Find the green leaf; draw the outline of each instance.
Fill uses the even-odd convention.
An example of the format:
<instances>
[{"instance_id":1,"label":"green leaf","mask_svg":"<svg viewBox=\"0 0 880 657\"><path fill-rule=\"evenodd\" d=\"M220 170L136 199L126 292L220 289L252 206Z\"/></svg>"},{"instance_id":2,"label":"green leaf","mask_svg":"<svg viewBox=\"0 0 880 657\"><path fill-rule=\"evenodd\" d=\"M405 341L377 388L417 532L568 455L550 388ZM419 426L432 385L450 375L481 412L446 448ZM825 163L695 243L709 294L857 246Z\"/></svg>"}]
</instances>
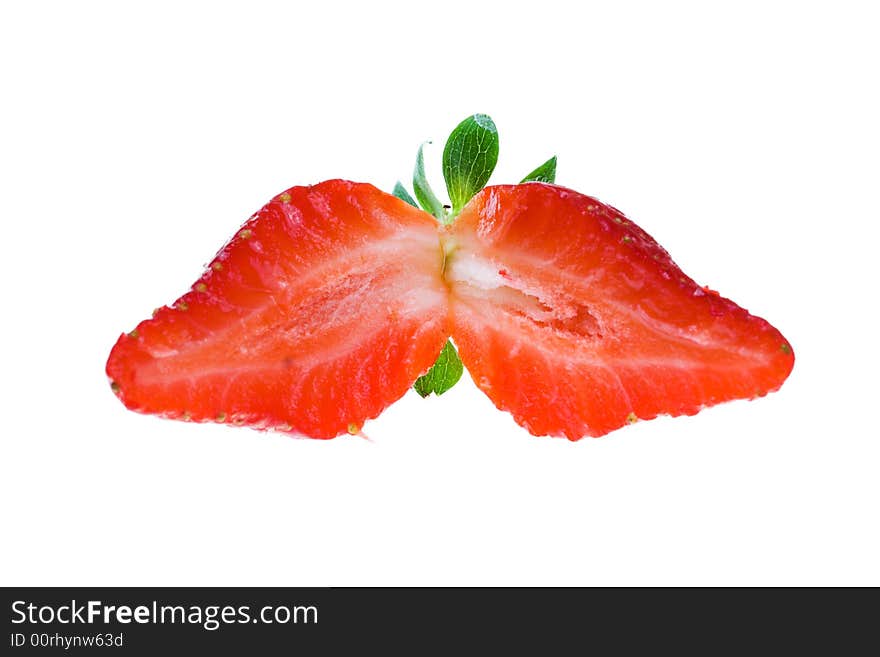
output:
<instances>
[{"instance_id":1,"label":"green leaf","mask_svg":"<svg viewBox=\"0 0 880 657\"><path fill-rule=\"evenodd\" d=\"M413 184L415 195L421 207L442 222L445 217L445 212L442 204L436 196L428 183L425 173L423 152L424 144L419 147L413 178Z\"/></svg>"},{"instance_id":2,"label":"green leaf","mask_svg":"<svg viewBox=\"0 0 880 657\"><path fill-rule=\"evenodd\" d=\"M399 199L404 201L414 207L418 208L419 207L416 201L414 200L399 180L395 185L392 194Z\"/></svg>"},{"instance_id":3,"label":"green leaf","mask_svg":"<svg viewBox=\"0 0 880 657\"><path fill-rule=\"evenodd\" d=\"M463 121L454 129L446 143L443 154L443 172L452 206L453 216L457 214L477 192L483 188L491 176L498 159L499 141L496 126L489 116L482 114L475 114Z\"/></svg>"},{"instance_id":4,"label":"green leaf","mask_svg":"<svg viewBox=\"0 0 880 657\"><path fill-rule=\"evenodd\" d=\"M463 366L455 348L448 339L436 361L429 371L415 382L414 387L418 394L424 398L433 393L439 396L454 386L462 376Z\"/></svg>"},{"instance_id":5,"label":"green leaf","mask_svg":"<svg viewBox=\"0 0 880 657\"><path fill-rule=\"evenodd\" d=\"M553 156L526 176L521 182L528 182L532 181L536 182L555 183L557 159L557 157Z\"/></svg>"}]
</instances>

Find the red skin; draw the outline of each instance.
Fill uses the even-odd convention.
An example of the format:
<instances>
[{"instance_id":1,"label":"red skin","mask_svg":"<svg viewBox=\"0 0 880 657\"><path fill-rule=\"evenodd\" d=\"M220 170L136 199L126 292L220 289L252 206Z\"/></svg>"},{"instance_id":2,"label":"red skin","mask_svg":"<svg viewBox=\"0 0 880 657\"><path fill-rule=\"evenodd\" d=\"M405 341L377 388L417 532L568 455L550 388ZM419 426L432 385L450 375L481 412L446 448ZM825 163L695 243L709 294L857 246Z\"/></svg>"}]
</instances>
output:
<instances>
[{"instance_id":1,"label":"red skin","mask_svg":"<svg viewBox=\"0 0 880 657\"><path fill-rule=\"evenodd\" d=\"M441 228L432 217L367 184L333 180L310 187L295 187L278 196L252 217L221 251L190 292L119 338L107 362L107 372L120 399L132 410L179 419L226 422L326 438L357 429L403 395L433 363L450 333L474 381L494 402L535 435L565 435L571 439L601 435L637 418L696 413L703 406L776 391L790 372L794 358L789 345L774 327L686 277L657 243L613 208L570 190L540 183L486 188L473 199L451 227Z\"/></svg>"}]
</instances>

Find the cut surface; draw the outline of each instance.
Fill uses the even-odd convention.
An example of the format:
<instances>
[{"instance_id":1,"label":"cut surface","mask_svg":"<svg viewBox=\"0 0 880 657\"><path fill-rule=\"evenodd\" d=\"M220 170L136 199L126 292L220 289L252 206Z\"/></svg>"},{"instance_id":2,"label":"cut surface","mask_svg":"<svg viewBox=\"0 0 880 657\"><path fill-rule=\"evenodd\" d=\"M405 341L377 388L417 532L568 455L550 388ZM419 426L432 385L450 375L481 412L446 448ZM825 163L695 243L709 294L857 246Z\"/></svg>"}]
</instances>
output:
<instances>
[{"instance_id":1,"label":"cut surface","mask_svg":"<svg viewBox=\"0 0 880 657\"><path fill-rule=\"evenodd\" d=\"M434 218L369 185L333 180L310 187L294 187L279 195L254 215L219 253L192 290L117 340L105 368L115 391L129 409L172 418L223 422L278 429L323 439L356 430L404 394L418 377L430 368L448 337L447 288L441 276L442 256Z\"/></svg>"},{"instance_id":2,"label":"cut surface","mask_svg":"<svg viewBox=\"0 0 880 657\"><path fill-rule=\"evenodd\" d=\"M703 407L734 399L757 397L778 389L792 369L794 358L790 345L775 327L689 279L651 237L614 209L590 197L553 185L531 183L486 188L468 204L444 239L448 255L444 274L451 287L450 307L453 338L474 381L500 409L510 411L518 422L536 435L599 436L639 419L695 413Z\"/></svg>"}]
</instances>

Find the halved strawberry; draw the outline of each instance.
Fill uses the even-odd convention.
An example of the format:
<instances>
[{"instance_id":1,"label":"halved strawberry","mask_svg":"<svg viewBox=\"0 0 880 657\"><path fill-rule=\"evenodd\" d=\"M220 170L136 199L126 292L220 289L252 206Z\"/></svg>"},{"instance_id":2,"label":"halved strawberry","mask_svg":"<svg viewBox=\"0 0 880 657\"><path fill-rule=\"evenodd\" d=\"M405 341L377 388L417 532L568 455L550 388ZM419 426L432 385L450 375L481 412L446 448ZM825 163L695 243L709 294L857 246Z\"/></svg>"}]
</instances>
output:
<instances>
[{"instance_id":1,"label":"halved strawberry","mask_svg":"<svg viewBox=\"0 0 880 657\"><path fill-rule=\"evenodd\" d=\"M738 398L753 398L778 389L792 369L794 358L790 345L772 325L689 279L651 237L614 209L595 199L561 187L540 183L487 187L471 200L444 237L445 276L451 285L452 334L463 361L475 382L500 409L510 411L518 422L535 435L564 435L571 439L602 435L638 418L697 413L702 407Z\"/></svg>"},{"instance_id":2,"label":"halved strawberry","mask_svg":"<svg viewBox=\"0 0 880 657\"><path fill-rule=\"evenodd\" d=\"M503 410L536 435L599 436L640 418L697 413L702 407L733 399L757 397L780 388L795 362L790 345L774 327L684 275L658 243L614 209L592 198L555 185L555 155L526 176L523 184L485 188L498 156L498 131L488 115L475 114L458 123L443 150L443 172L452 206L442 204L427 181L421 146L414 167L413 188L424 213L400 182L394 187L395 198L369 185L337 180L286 190L251 218L223 249L191 291L118 340L106 365L113 388L129 409L175 418L235 423L326 438L356 429L404 394L413 383L420 395L442 394L459 380L464 362L477 385Z\"/></svg>"},{"instance_id":3,"label":"halved strawberry","mask_svg":"<svg viewBox=\"0 0 880 657\"><path fill-rule=\"evenodd\" d=\"M283 192L254 215L219 253L190 292L119 338L105 368L120 399L132 410L174 418L235 423L328 438L361 426L405 393L416 378L432 365L448 337L447 288L441 276L442 257L436 223L430 216L369 185L333 179L311 187L295 187Z\"/></svg>"}]
</instances>

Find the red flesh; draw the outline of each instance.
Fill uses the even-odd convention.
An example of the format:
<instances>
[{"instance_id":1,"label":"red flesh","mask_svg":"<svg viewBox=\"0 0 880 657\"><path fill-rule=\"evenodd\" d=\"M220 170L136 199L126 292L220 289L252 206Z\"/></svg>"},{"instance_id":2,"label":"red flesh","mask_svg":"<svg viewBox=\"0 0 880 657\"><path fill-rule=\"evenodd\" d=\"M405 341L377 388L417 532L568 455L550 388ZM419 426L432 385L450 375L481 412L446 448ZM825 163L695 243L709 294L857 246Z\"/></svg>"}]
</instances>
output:
<instances>
[{"instance_id":1,"label":"red flesh","mask_svg":"<svg viewBox=\"0 0 880 657\"><path fill-rule=\"evenodd\" d=\"M537 183L486 188L471 201L451 227L440 227L432 217L367 184L333 180L311 187L290 188L253 216L221 251L191 291L118 340L107 363L107 373L126 407L171 418L235 423L327 438L358 428L397 399L432 365L450 332L475 383L499 406L535 435L598 436L641 418L697 413L702 407L733 399L760 396L779 388L794 364L792 348L773 326L685 276L655 241L616 210L592 198L560 187Z\"/></svg>"},{"instance_id":2,"label":"red flesh","mask_svg":"<svg viewBox=\"0 0 880 657\"><path fill-rule=\"evenodd\" d=\"M124 404L132 410L197 421L218 421L284 430L325 439L359 427L404 394L416 378L431 366L448 336L446 288L440 276L441 262L436 224L430 216L369 185L333 180L311 187L295 187L277 197L253 216L221 251L191 291L138 326L133 334L121 335L110 356L106 371Z\"/></svg>"},{"instance_id":3,"label":"red flesh","mask_svg":"<svg viewBox=\"0 0 880 657\"><path fill-rule=\"evenodd\" d=\"M590 197L553 185L528 184L487 188L476 196L456 220L449 241L453 250L445 269L451 288L452 333L462 359L475 382L500 409L510 411L518 422L536 435L599 436L635 420L694 413L707 406L734 399L756 397L778 389L792 369L794 357L788 342L773 326L713 292L708 293L680 271L666 252L648 235L617 211Z\"/></svg>"}]
</instances>

